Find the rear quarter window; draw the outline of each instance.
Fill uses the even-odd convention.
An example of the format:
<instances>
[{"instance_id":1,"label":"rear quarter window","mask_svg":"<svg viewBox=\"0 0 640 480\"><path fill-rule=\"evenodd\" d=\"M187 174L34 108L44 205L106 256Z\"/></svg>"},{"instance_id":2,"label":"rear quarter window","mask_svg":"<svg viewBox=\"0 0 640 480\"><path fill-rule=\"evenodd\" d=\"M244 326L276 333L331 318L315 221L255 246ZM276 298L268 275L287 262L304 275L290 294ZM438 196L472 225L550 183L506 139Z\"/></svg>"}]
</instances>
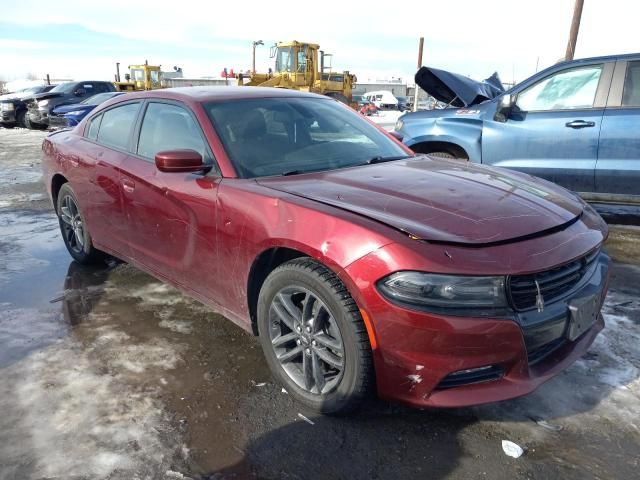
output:
<instances>
[{"instance_id":1,"label":"rear quarter window","mask_svg":"<svg viewBox=\"0 0 640 480\"><path fill-rule=\"evenodd\" d=\"M119 149L128 150L130 135L136 120L140 104L138 103L130 103L124 105L112 108L106 111L102 115L102 120L100 124L97 139L98 142L107 146L114 147Z\"/></svg>"},{"instance_id":2,"label":"rear quarter window","mask_svg":"<svg viewBox=\"0 0 640 480\"><path fill-rule=\"evenodd\" d=\"M96 141L97 139L101 121L102 119L102 114L97 116L90 119L88 126L86 130L86 137L92 140Z\"/></svg>"}]
</instances>

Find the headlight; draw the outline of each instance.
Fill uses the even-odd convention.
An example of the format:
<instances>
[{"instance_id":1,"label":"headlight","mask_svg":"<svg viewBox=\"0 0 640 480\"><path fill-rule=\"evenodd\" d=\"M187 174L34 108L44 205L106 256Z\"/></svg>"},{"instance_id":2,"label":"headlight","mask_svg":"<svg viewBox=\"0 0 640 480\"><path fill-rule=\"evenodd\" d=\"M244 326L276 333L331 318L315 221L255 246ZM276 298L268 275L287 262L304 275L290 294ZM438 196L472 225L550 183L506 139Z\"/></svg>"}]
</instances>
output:
<instances>
[{"instance_id":1,"label":"headlight","mask_svg":"<svg viewBox=\"0 0 640 480\"><path fill-rule=\"evenodd\" d=\"M63 114L63 116L70 115L68 116L78 115L83 113L83 111L70 111L72 112L67 112Z\"/></svg>"},{"instance_id":2,"label":"headlight","mask_svg":"<svg viewBox=\"0 0 640 480\"><path fill-rule=\"evenodd\" d=\"M37 105L41 107L47 106L49 104L49 100L42 100L37 102Z\"/></svg>"},{"instance_id":3,"label":"headlight","mask_svg":"<svg viewBox=\"0 0 640 480\"><path fill-rule=\"evenodd\" d=\"M505 278L501 276L456 276L426 273L411 271L402 271L390 275L379 281L377 285L379 290L388 300L407 307L433 311L454 315L484 316L504 314L508 307L505 291Z\"/></svg>"},{"instance_id":4,"label":"headlight","mask_svg":"<svg viewBox=\"0 0 640 480\"><path fill-rule=\"evenodd\" d=\"M394 130L398 131L402 129L403 127L403 121L400 119L398 119L394 127Z\"/></svg>"},{"instance_id":5,"label":"headlight","mask_svg":"<svg viewBox=\"0 0 640 480\"><path fill-rule=\"evenodd\" d=\"M1 109L4 111L12 111L16 108L15 107L13 103L3 103L1 104Z\"/></svg>"}]
</instances>

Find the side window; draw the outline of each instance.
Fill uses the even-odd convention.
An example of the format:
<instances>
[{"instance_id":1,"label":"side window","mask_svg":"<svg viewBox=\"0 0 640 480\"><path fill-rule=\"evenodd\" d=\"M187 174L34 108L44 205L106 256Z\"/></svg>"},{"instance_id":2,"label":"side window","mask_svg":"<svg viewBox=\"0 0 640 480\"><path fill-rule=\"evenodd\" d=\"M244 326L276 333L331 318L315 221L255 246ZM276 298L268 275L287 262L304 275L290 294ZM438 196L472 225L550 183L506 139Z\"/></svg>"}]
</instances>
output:
<instances>
[{"instance_id":1,"label":"side window","mask_svg":"<svg viewBox=\"0 0 640 480\"><path fill-rule=\"evenodd\" d=\"M102 114L102 120L99 129L97 141L105 145L126 150L128 147L130 134L135 123L140 103L132 103L113 108L106 111Z\"/></svg>"},{"instance_id":2,"label":"side window","mask_svg":"<svg viewBox=\"0 0 640 480\"><path fill-rule=\"evenodd\" d=\"M99 128L100 128L100 124L102 119L102 115L98 115L90 120L86 131L87 131L86 137L92 140L97 140Z\"/></svg>"},{"instance_id":3,"label":"side window","mask_svg":"<svg viewBox=\"0 0 640 480\"><path fill-rule=\"evenodd\" d=\"M157 152L182 149L190 149L199 152L206 161L208 156L204 141L199 127L187 110L176 105L161 103L150 103L147 108L141 128L137 151L138 155L150 159L154 159Z\"/></svg>"},{"instance_id":4,"label":"side window","mask_svg":"<svg viewBox=\"0 0 640 480\"><path fill-rule=\"evenodd\" d=\"M544 79L522 91L518 96L517 105L522 111L542 111L592 108L597 88L602 73L603 65L596 65L561 71Z\"/></svg>"},{"instance_id":5,"label":"side window","mask_svg":"<svg viewBox=\"0 0 640 480\"><path fill-rule=\"evenodd\" d=\"M94 84L92 83L82 83L79 88L82 88L85 92L83 96L87 96L85 97L91 96L96 93L95 91Z\"/></svg>"},{"instance_id":6,"label":"side window","mask_svg":"<svg viewBox=\"0 0 640 480\"><path fill-rule=\"evenodd\" d=\"M627 68L623 93L622 106L627 107L640 107L640 61L634 61L627 64Z\"/></svg>"},{"instance_id":7,"label":"side window","mask_svg":"<svg viewBox=\"0 0 640 480\"><path fill-rule=\"evenodd\" d=\"M101 82L95 82L97 83L93 83L93 94L103 93L108 91L106 84Z\"/></svg>"}]
</instances>

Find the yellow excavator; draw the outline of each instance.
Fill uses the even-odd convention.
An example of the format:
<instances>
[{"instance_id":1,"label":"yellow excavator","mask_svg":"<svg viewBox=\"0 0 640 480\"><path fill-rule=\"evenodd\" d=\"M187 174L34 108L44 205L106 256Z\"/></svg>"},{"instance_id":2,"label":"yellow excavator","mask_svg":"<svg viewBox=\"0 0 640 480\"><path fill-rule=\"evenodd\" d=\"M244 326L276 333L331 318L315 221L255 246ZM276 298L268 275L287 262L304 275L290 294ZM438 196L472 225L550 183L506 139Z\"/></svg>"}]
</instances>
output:
<instances>
[{"instance_id":1,"label":"yellow excavator","mask_svg":"<svg viewBox=\"0 0 640 480\"><path fill-rule=\"evenodd\" d=\"M331 67L325 65L326 59L332 56L318 49L320 45L295 41L279 42L271 48L271 58L275 58L275 69L269 69L269 73L256 73L254 69L249 75L243 74L236 74L238 85L283 88L301 90L330 96L346 104L350 104L352 99L352 86L356 81L356 77L347 71L339 73L331 71Z\"/></svg>"},{"instance_id":2,"label":"yellow excavator","mask_svg":"<svg viewBox=\"0 0 640 480\"><path fill-rule=\"evenodd\" d=\"M144 65L129 65L129 74L125 74L125 81L120 81L119 63L116 63L116 81L113 83L118 91L138 91L158 89L161 88L162 76L161 66L149 65L146 60Z\"/></svg>"}]
</instances>

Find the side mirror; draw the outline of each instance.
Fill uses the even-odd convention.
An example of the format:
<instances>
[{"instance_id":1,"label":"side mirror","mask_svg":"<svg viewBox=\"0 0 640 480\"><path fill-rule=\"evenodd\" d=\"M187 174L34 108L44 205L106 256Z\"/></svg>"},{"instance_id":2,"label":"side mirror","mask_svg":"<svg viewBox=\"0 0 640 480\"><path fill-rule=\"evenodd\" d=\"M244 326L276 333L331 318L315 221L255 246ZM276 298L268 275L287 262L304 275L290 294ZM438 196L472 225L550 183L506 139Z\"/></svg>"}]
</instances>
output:
<instances>
[{"instance_id":1,"label":"side mirror","mask_svg":"<svg viewBox=\"0 0 640 480\"><path fill-rule=\"evenodd\" d=\"M509 94L504 94L499 100L498 106L493 120L500 122L506 122L510 115L515 105L516 96Z\"/></svg>"},{"instance_id":2,"label":"side mirror","mask_svg":"<svg viewBox=\"0 0 640 480\"><path fill-rule=\"evenodd\" d=\"M75 90L74 95L77 96L83 96L86 92L87 91L83 88L79 88Z\"/></svg>"},{"instance_id":3,"label":"side mirror","mask_svg":"<svg viewBox=\"0 0 640 480\"><path fill-rule=\"evenodd\" d=\"M188 149L177 150L158 152L155 157L155 163L158 170L163 172L172 173L183 173L204 171L206 167L203 162L202 156L196 151Z\"/></svg>"}]
</instances>

